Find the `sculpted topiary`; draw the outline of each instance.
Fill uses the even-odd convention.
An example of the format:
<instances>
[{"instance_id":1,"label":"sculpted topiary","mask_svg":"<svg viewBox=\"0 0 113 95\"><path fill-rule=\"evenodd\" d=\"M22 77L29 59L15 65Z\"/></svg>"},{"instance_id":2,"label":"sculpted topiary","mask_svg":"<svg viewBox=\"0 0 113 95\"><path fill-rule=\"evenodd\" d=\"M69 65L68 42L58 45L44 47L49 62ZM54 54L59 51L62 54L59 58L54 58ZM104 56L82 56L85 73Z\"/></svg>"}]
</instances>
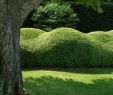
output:
<instances>
[{"instance_id":1,"label":"sculpted topiary","mask_svg":"<svg viewBox=\"0 0 113 95\"><path fill-rule=\"evenodd\" d=\"M60 28L47 32L41 32L43 33L39 34L40 31L41 30L35 30L34 34L37 31L37 34L35 34L35 35L40 34L37 37L31 37L33 36L29 30L29 29L24 29L24 31L23 31L21 31L21 38L25 36L24 33L25 32L27 34L31 34L30 40L26 35L26 37L25 39L21 39L22 60L24 66L50 66L57 67L55 66L62 67L88 67L109 66L113 65L113 61L112 56L113 58L113 52L111 43L113 43L113 36L112 38L113 33L112 31L110 32L93 32L86 34L70 28ZM26 32L25 31L26 30L29 32Z\"/></svg>"}]
</instances>

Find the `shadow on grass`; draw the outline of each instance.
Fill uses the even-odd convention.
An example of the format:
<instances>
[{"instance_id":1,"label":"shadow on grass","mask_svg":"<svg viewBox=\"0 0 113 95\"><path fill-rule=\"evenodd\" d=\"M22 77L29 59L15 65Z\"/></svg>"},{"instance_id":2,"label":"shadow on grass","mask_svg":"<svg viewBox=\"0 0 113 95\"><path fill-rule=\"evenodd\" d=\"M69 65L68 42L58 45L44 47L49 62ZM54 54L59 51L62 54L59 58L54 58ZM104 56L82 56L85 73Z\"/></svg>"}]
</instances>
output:
<instances>
[{"instance_id":1,"label":"shadow on grass","mask_svg":"<svg viewBox=\"0 0 113 95\"><path fill-rule=\"evenodd\" d=\"M39 70L37 71L41 70L52 71L54 71L66 72L73 73L86 74L113 74L113 68L53 68L49 67L51 68L41 68L31 69L33 68L27 69L22 70L25 71L34 71Z\"/></svg>"},{"instance_id":2,"label":"shadow on grass","mask_svg":"<svg viewBox=\"0 0 113 95\"><path fill-rule=\"evenodd\" d=\"M75 81L71 79L66 79L64 80L62 79L49 76L43 76L39 78L35 78L31 77L25 79L24 82L25 89L26 93L25 95L113 95L113 79L109 78L98 79L93 81L91 81L93 82L88 84L81 82Z\"/></svg>"},{"instance_id":3,"label":"shadow on grass","mask_svg":"<svg viewBox=\"0 0 113 95\"><path fill-rule=\"evenodd\" d=\"M60 71L72 73L86 74L112 74L113 72L113 68L100 68L102 69L96 68L91 69L93 68L85 68L87 69L82 68L80 69L72 69L62 70ZM58 69L58 71L59 71L59 70Z\"/></svg>"}]
</instances>

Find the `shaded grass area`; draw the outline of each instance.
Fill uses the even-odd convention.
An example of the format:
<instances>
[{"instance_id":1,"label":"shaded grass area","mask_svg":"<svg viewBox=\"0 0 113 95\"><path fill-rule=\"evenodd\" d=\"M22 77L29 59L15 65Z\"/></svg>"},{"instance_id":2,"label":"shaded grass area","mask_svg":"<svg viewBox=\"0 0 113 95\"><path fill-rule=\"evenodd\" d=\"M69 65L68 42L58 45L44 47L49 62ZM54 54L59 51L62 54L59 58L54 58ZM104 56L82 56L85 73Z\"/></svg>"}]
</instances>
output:
<instances>
[{"instance_id":1,"label":"shaded grass area","mask_svg":"<svg viewBox=\"0 0 113 95\"><path fill-rule=\"evenodd\" d=\"M69 70L37 70L27 71L23 71L24 83L25 91L25 95L113 95L113 69L93 69L85 70L80 69L74 70L70 69L72 70L67 69Z\"/></svg>"}]
</instances>

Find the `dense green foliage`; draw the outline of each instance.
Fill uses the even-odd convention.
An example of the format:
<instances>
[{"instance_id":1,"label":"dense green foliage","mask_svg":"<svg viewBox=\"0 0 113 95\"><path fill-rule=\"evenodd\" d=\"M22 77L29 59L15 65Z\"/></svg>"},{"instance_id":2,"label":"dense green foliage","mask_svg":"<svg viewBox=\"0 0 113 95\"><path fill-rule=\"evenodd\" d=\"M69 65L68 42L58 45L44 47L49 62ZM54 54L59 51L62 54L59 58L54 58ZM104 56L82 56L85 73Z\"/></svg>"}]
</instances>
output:
<instances>
[{"instance_id":1,"label":"dense green foliage","mask_svg":"<svg viewBox=\"0 0 113 95\"><path fill-rule=\"evenodd\" d=\"M71 27L76 27L76 23L78 20L77 15L73 10L70 5L71 4L63 3L64 4L57 3L53 2L55 3L47 3L45 6L41 6L36 9L32 17L32 19L34 22L34 26L35 28L39 28L44 30L49 31L52 29L54 29L58 27L69 27L73 28Z\"/></svg>"},{"instance_id":2,"label":"dense green foliage","mask_svg":"<svg viewBox=\"0 0 113 95\"><path fill-rule=\"evenodd\" d=\"M113 74L113 69L96 69L82 70L84 69L76 70L70 70L71 69L67 70L59 71L61 70L37 70L23 71L23 75L25 91L25 95L112 95L113 93Z\"/></svg>"},{"instance_id":3,"label":"dense green foliage","mask_svg":"<svg viewBox=\"0 0 113 95\"><path fill-rule=\"evenodd\" d=\"M24 66L42 66L65 67L72 67L70 66L77 67L82 67L87 66L91 67L100 66L109 66L113 65L113 31L105 32L94 32L86 34L80 32L76 30L69 28L60 28L49 32L44 32L38 29L34 29L31 31L32 29L22 29L21 32L21 41L20 41L22 53L22 62ZM30 35L30 39L29 37Z\"/></svg>"},{"instance_id":4,"label":"dense green foliage","mask_svg":"<svg viewBox=\"0 0 113 95\"><path fill-rule=\"evenodd\" d=\"M48 31L51 30L52 26L53 28L57 27L66 26L65 24L61 25L63 21L68 24L67 26L75 28L81 31L82 32L87 32L100 30L98 31L108 31L113 29L113 11L112 13L113 7L113 1L109 0L103 0L101 6L103 10L103 13L100 13L100 14L96 11L89 7L87 7L76 2L74 1L76 0L63 0L63 1L61 0L61 5L64 4L70 4L67 6L71 5L71 6L74 11L77 15L77 17L73 18L72 17L73 23L69 23L67 19L63 18L63 20L61 18L58 23L59 24L54 24L49 21L45 20L46 19L48 18L46 17L42 14L43 15L41 19L41 21L39 18L40 23L37 24L37 20L35 23L35 21L31 21L31 18L33 14L31 13L26 20L23 26L24 27L34 27L34 26L42 29L43 28ZM55 0L44 0L44 2L40 5L42 6L46 6L48 3L48 1L50 5L51 4L50 1L53 2L55 2ZM75 19L79 19L79 21L75 21ZM56 18L60 17L58 16L60 15L56 15L57 16ZM69 21L71 21L71 18L69 18ZM44 15L46 13L45 11ZM51 16L51 14L49 14L50 16ZM57 0L56 1L58 4ZM63 2L65 1L65 3ZM52 13L52 17L53 15ZM84 3L84 0L83 1ZM40 16L41 18L41 15Z\"/></svg>"},{"instance_id":5,"label":"dense green foliage","mask_svg":"<svg viewBox=\"0 0 113 95\"><path fill-rule=\"evenodd\" d=\"M49 2L47 1L60 3L63 2L72 2L70 3L75 2L76 2L76 3L84 5L88 7L90 7L99 12L101 12L102 8L101 10L101 4L103 1L110 2L112 1L110 0L46 0L43 2Z\"/></svg>"},{"instance_id":6,"label":"dense green foliage","mask_svg":"<svg viewBox=\"0 0 113 95\"><path fill-rule=\"evenodd\" d=\"M113 9L113 4L111 3L103 3L102 5L103 11L104 12L100 14L93 10L93 9L85 7L86 6L76 5L78 4L73 4L72 6L74 10L78 14L78 18L80 19L77 23L77 29L83 32L88 32L100 30L103 31L108 31L113 29L113 11L112 13Z\"/></svg>"}]
</instances>

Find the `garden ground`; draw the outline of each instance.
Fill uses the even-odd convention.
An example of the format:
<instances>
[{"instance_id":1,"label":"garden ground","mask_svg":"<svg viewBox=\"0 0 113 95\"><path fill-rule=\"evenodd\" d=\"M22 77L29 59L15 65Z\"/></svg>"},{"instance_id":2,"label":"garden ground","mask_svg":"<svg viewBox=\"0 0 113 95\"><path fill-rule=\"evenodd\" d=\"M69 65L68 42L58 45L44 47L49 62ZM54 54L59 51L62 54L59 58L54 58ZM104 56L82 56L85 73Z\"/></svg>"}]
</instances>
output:
<instances>
[{"instance_id":1,"label":"garden ground","mask_svg":"<svg viewBox=\"0 0 113 95\"><path fill-rule=\"evenodd\" d=\"M48 70L43 69L41 70L23 70L24 86L25 91L26 95L113 95L113 69L74 69L76 70L72 69L58 70L56 69L52 70L48 69Z\"/></svg>"}]
</instances>

